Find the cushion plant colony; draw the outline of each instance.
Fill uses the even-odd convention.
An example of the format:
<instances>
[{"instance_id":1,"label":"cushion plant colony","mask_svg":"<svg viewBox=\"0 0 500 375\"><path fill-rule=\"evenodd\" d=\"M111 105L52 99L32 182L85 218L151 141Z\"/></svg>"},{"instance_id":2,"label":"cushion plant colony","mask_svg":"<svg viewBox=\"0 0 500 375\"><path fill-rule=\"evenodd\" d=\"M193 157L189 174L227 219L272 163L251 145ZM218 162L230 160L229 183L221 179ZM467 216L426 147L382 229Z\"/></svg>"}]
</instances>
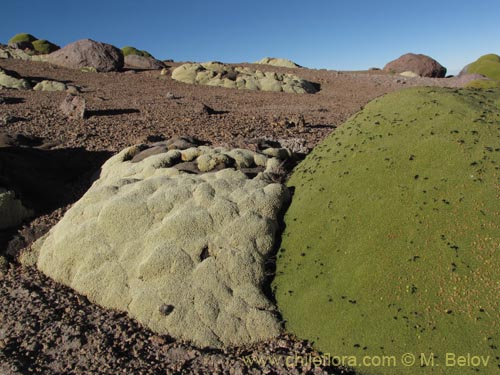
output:
<instances>
[{"instance_id":1,"label":"cushion plant colony","mask_svg":"<svg viewBox=\"0 0 500 375\"><path fill-rule=\"evenodd\" d=\"M473 372L498 374L500 359L500 211L499 197L500 153L500 90L416 88L388 95L372 102L319 145L295 171L288 184L296 191L285 219L286 227L277 261L277 275L273 283L277 301L288 329L299 337L311 340L322 352L348 357L347 365L355 366L352 356L360 360L365 356L396 356L395 366L377 367L355 367L360 374L420 374L435 373L458 374ZM446 367L447 354L482 356L484 361L471 363L466 372L459 365ZM404 353L416 355L415 366L404 367L401 362ZM429 357L441 367L432 367Z\"/></svg>"}]
</instances>

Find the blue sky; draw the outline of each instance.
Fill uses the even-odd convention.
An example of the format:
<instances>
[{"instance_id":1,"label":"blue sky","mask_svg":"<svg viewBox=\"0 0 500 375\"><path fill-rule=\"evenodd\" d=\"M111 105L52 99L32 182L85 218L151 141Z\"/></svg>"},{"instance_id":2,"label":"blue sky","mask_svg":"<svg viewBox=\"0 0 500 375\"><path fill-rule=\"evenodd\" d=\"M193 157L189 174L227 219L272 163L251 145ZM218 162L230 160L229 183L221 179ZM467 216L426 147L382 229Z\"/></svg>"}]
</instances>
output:
<instances>
[{"instance_id":1,"label":"blue sky","mask_svg":"<svg viewBox=\"0 0 500 375\"><path fill-rule=\"evenodd\" d=\"M370 1L364 0L337 1L333 0L241 1L236 0L140 1L124 0L120 1L14 0L2 2L2 21L0 25L0 42L6 43L10 37L19 32L28 32L41 39L47 39L62 46L78 39L89 38L122 47L128 45L147 50L157 58L181 61L196 61L251 62L267 56L285 57L307 67L346 70L357 70L383 66L388 62L407 52L424 53L434 58L447 67L450 73L457 73L464 65L487 53L500 53L500 0L393 1L389 0Z\"/></svg>"}]
</instances>

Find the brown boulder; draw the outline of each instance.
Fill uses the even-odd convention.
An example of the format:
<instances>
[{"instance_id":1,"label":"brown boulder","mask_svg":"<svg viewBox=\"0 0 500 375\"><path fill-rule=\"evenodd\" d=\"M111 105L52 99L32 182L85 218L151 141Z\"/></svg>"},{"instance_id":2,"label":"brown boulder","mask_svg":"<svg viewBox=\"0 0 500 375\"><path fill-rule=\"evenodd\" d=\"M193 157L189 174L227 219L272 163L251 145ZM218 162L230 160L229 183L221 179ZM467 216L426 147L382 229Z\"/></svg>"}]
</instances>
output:
<instances>
[{"instance_id":1,"label":"brown boulder","mask_svg":"<svg viewBox=\"0 0 500 375\"><path fill-rule=\"evenodd\" d=\"M124 64L124 58L121 50L111 45L87 39L83 39L70 44L59 50L48 55L47 61L55 65L73 69L80 69L86 67L93 67L99 72L103 72L118 71L122 69Z\"/></svg>"},{"instance_id":2,"label":"brown boulder","mask_svg":"<svg viewBox=\"0 0 500 375\"><path fill-rule=\"evenodd\" d=\"M395 73L401 73L411 71L423 77L443 78L446 74L446 68L430 57L422 54L417 54L410 53L403 55L397 59L390 62L384 67L384 71Z\"/></svg>"},{"instance_id":3,"label":"brown boulder","mask_svg":"<svg viewBox=\"0 0 500 375\"><path fill-rule=\"evenodd\" d=\"M165 68L165 64L162 62L153 58L131 54L124 57L124 61L126 66L137 69L152 70L159 70Z\"/></svg>"}]
</instances>

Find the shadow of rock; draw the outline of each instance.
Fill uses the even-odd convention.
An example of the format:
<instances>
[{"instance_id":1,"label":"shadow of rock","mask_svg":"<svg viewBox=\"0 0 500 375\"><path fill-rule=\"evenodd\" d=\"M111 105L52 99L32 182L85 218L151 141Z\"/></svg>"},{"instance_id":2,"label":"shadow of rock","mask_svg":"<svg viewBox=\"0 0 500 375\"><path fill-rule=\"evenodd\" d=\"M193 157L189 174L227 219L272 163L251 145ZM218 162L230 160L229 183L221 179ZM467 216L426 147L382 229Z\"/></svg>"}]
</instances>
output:
<instances>
[{"instance_id":1,"label":"shadow of rock","mask_svg":"<svg viewBox=\"0 0 500 375\"><path fill-rule=\"evenodd\" d=\"M25 99L23 98L5 97L2 98L5 104L20 104L25 102Z\"/></svg>"},{"instance_id":2,"label":"shadow of rock","mask_svg":"<svg viewBox=\"0 0 500 375\"><path fill-rule=\"evenodd\" d=\"M85 115L87 119L88 118L94 116L110 116L126 114L139 113L141 112L137 109L133 109L129 108L130 109L120 109L98 110L89 110L85 111Z\"/></svg>"},{"instance_id":3,"label":"shadow of rock","mask_svg":"<svg viewBox=\"0 0 500 375\"><path fill-rule=\"evenodd\" d=\"M25 76L27 77L22 77L24 78L31 82L32 82L33 86L37 83L47 80L48 81L55 81L60 82L66 84L71 84L75 82L71 80L63 80L45 77L35 76Z\"/></svg>"},{"instance_id":4,"label":"shadow of rock","mask_svg":"<svg viewBox=\"0 0 500 375\"><path fill-rule=\"evenodd\" d=\"M54 149L42 149L44 146L39 138L20 135L11 137L0 134L0 186L14 191L26 207L33 209L36 217L73 203L81 197L92 183L92 177L104 162L112 153L88 151L82 148ZM0 231L0 254L7 248L7 244L15 237L17 228L11 228ZM32 237L39 237L34 233Z\"/></svg>"},{"instance_id":5,"label":"shadow of rock","mask_svg":"<svg viewBox=\"0 0 500 375\"><path fill-rule=\"evenodd\" d=\"M305 128L318 129L334 129L338 126L333 125L319 124L314 125L310 124L309 124L305 126L307 127Z\"/></svg>"}]
</instances>

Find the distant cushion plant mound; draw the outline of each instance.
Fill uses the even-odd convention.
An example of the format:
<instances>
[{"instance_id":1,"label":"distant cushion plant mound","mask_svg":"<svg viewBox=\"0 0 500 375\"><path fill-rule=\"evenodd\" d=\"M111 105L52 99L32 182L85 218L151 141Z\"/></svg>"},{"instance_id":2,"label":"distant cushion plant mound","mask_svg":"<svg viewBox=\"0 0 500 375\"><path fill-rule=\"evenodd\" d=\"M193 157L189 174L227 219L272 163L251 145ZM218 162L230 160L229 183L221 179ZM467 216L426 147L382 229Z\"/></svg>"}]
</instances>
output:
<instances>
[{"instance_id":1,"label":"distant cushion plant mound","mask_svg":"<svg viewBox=\"0 0 500 375\"><path fill-rule=\"evenodd\" d=\"M36 52L42 54L48 54L58 50L60 47L49 41L43 39L39 39L32 42L32 44Z\"/></svg>"},{"instance_id":2,"label":"distant cushion plant mound","mask_svg":"<svg viewBox=\"0 0 500 375\"><path fill-rule=\"evenodd\" d=\"M323 352L346 357L343 363L354 367L366 356L394 356L394 365L382 367L356 367L360 374L427 374L431 373L464 374L461 366L445 367L447 357L451 364L454 356L469 354L483 357L487 364L475 362L466 369L486 374L498 373L500 350L500 215L499 192L500 164L500 90L485 90L417 88L394 93L373 101L320 144L295 170L288 184L295 189L291 205L285 216L286 227L277 257L277 268L273 289L288 330L303 339L309 339ZM405 367L412 355L416 356L414 365ZM429 358L433 356L433 362L442 367L431 367Z\"/></svg>"},{"instance_id":3,"label":"distant cushion plant mound","mask_svg":"<svg viewBox=\"0 0 500 375\"><path fill-rule=\"evenodd\" d=\"M21 42L33 42L37 40L38 39L34 36L30 34L26 33L15 34L10 40L9 38L8 44L11 44Z\"/></svg>"},{"instance_id":4,"label":"distant cushion plant mound","mask_svg":"<svg viewBox=\"0 0 500 375\"><path fill-rule=\"evenodd\" d=\"M172 79L189 84L197 84L230 88L243 89L259 91L266 91L296 93L300 94L317 92L319 89L317 84L304 80L293 74L289 74L270 72L264 72L242 67L236 67L218 62L208 62L200 64L194 63L188 63L180 66L173 70L172 75Z\"/></svg>"},{"instance_id":5,"label":"distant cushion plant mound","mask_svg":"<svg viewBox=\"0 0 500 375\"><path fill-rule=\"evenodd\" d=\"M132 55L136 55L146 57L153 58L153 56L148 52L144 50L138 50L137 48L130 46L126 46L122 48L121 49L121 50L124 56Z\"/></svg>"},{"instance_id":6,"label":"distant cushion plant mound","mask_svg":"<svg viewBox=\"0 0 500 375\"><path fill-rule=\"evenodd\" d=\"M489 54L481 57L477 60L469 65L464 69L464 73L472 74L477 73L485 76L493 80L500 80L500 56L493 54Z\"/></svg>"},{"instance_id":7,"label":"distant cushion plant mound","mask_svg":"<svg viewBox=\"0 0 500 375\"><path fill-rule=\"evenodd\" d=\"M300 68L301 66L290 60L281 58L266 57L254 63L257 64L262 64L276 66L280 67L295 68Z\"/></svg>"}]
</instances>

